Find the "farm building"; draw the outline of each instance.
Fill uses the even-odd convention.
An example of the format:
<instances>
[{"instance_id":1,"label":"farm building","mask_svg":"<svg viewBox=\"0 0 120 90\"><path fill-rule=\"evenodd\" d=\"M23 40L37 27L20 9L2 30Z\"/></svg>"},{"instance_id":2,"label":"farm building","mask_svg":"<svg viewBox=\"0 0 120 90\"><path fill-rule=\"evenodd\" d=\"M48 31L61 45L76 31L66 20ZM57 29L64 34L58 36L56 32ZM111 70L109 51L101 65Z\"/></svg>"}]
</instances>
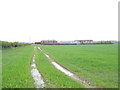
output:
<instances>
[{"instance_id":1,"label":"farm building","mask_svg":"<svg viewBox=\"0 0 120 90\"><path fill-rule=\"evenodd\" d=\"M60 43L73 43L73 41L60 41Z\"/></svg>"},{"instance_id":2,"label":"farm building","mask_svg":"<svg viewBox=\"0 0 120 90\"><path fill-rule=\"evenodd\" d=\"M78 44L86 44L93 43L93 40L74 40L74 42L76 42Z\"/></svg>"},{"instance_id":3,"label":"farm building","mask_svg":"<svg viewBox=\"0 0 120 90\"><path fill-rule=\"evenodd\" d=\"M55 40L43 40L42 39L41 44L53 44L58 42Z\"/></svg>"},{"instance_id":4,"label":"farm building","mask_svg":"<svg viewBox=\"0 0 120 90\"><path fill-rule=\"evenodd\" d=\"M51 45L52 44L56 44L54 45L61 44L92 44L93 42L93 40L80 40L68 41L60 41L59 43L55 40L43 40L40 42L35 42L35 44L47 44L45 45L50 44Z\"/></svg>"},{"instance_id":5,"label":"farm building","mask_svg":"<svg viewBox=\"0 0 120 90\"><path fill-rule=\"evenodd\" d=\"M41 42L35 42L35 44L41 44Z\"/></svg>"},{"instance_id":6,"label":"farm building","mask_svg":"<svg viewBox=\"0 0 120 90\"><path fill-rule=\"evenodd\" d=\"M72 43L77 44L86 44L93 43L93 40L76 40L72 41L60 41L60 43L69 43L74 44Z\"/></svg>"}]
</instances>

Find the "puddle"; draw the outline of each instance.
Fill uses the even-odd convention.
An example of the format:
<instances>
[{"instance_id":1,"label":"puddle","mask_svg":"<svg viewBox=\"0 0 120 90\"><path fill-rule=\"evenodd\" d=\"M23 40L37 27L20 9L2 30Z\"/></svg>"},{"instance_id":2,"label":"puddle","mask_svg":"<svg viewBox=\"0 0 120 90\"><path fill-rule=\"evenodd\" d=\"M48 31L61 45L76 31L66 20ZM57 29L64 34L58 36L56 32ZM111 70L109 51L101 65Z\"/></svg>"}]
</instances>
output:
<instances>
[{"instance_id":1,"label":"puddle","mask_svg":"<svg viewBox=\"0 0 120 90\"><path fill-rule=\"evenodd\" d=\"M34 55L31 66L31 74L35 82L34 83L36 86L36 88L44 88L44 81L40 73L37 68L36 64L35 63L35 55Z\"/></svg>"},{"instance_id":2,"label":"puddle","mask_svg":"<svg viewBox=\"0 0 120 90\"><path fill-rule=\"evenodd\" d=\"M44 54L51 62L53 66L54 64L55 68L56 68L65 74L78 81L82 84L87 88L95 88L97 87L92 85L86 80L84 80L79 77L70 71L66 69L60 65L58 64L53 60L48 56L50 55Z\"/></svg>"},{"instance_id":3,"label":"puddle","mask_svg":"<svg viewBox=\"0 0 120 90\"><path fill-rule=\"evenodd\" d=\"M44 55L48 58L50 57L46 54Z\"/></svg>"},{"instance_id":4,"label":"puddle","mask_svg":"<svg viewBox=\"0 0 120 90\"><path fill-rule=\"evenodd\" d=\"M38 49L42 51L42 50L39 46Z\"/></svg>"},{"instance_id":5,"label":"puddle","mask_svg":"<svg viewBox=\"0 0 120 90\"><path fill-rule=\"evenodd\" d=\"M44 82L41 75L37 69L35 68L34 67L31 71L32 76L35 82L36 88L43 88L44 86Z\"/></svg>"},{"instance_id":6,"label":"puddle","mask_svg":"<svg viewBox=\"0 0 120 90\"><path fill-rule=\"evenodd\" d=\"M73 73L72 73L65 69L55 62L52 62L53 65L59 70L63 72L67 75L69 76L73 76Z\"/></svg>"},{"instance_id":7,"label":"puddle","mask_svg":"<svg viewBox=\"0 0 120 90\"><path fill-rule=\"evenodd\" d=\"M36 64L34 63L32 64L31 65L32 68L36 68Z\"/></svg>"},{"instance_id":8,"label":"puddle","mask_svg":"<svg viewBox=\"0 0 120 90\"><path fill-rule=\"evenodd\" d=\"M34 62L35 62L34 58L33 61Z\"/></svg>"}]
</instances>

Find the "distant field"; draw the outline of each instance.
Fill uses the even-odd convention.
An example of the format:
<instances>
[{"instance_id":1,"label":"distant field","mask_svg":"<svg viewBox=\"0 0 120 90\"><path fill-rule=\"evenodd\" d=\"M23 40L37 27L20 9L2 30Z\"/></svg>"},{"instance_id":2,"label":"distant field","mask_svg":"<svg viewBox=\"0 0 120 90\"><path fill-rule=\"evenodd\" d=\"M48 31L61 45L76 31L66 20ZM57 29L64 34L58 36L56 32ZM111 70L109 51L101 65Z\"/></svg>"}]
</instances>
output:
<instances>
[{"instance_id":1,"label":"distant field","mask_svg":"<svg viewBox=\"0 0 120 90\"><path fill-rule=\"evenodd\" d=\"M34 86L32 77L30 71L30 63L32 56L33 50L33 46L27 46L23 47L11 48L6 48L2 50L3 54L2 61L2 88L33 88L36 86Z\"/></svg>"},{"instance_id":2,"label":"distant field","mask_svg":"<svg viewBox=\"0 0 120 90\"><path fill-rule=\"evenodd\" d=\"M68 69L72 71L76 74L92 83L93 84L99 87L110 88L117 88L118 86L118 44L107 44L105 45L41 45L40 47L47 53L55 60L60 64L64 66Z\"/></svg>"}]
</instances>

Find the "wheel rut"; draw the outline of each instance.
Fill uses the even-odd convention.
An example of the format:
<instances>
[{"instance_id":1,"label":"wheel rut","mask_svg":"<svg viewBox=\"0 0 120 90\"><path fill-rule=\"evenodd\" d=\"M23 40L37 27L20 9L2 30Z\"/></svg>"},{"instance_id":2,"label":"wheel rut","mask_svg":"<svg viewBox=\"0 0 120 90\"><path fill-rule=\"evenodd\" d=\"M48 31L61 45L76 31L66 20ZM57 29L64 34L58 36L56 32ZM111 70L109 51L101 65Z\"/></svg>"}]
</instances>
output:
<instances>
[{"instance_id":1,"label":"wheel rut","mask_svg":"<svg viewBox=\"0 0 120 90\"><path fill-rule=\"evenodd\" d=\"M31 66L31 74L34 80L34 85L35 83L36 88L44 88L44 82L43 78L41 74L37 68L36 64L35 63L35 53L32 59ZM34 47L34 52L36 48L37 47Z\"/></svg>"},{"instance_id":2,"label":"wheel rut","mask_svg":"<svg viewBox=\"0 0 120 90\"><path fill-rule=\"evenodd\" d=\"M56 60L54 60L47 54L43 52L43 53L48 59L54 67L68 76L78 81L82 84L87 88L99 88L93 85L87 80L85 80L79 76L75 75L74 73L67 69L62 66L56 62L54 61ZM44 51L39 47L38 48L40 51Z\"/></svg>"}]
</instances>

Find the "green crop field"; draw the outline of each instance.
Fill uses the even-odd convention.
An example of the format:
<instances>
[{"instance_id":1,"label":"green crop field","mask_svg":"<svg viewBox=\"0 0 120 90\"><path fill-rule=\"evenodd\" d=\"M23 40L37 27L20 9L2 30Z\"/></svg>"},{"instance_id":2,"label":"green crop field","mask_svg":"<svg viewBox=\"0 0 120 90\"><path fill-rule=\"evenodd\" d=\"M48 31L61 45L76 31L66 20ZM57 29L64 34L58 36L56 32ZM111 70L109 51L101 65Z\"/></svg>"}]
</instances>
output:
<instances>
[{"instance_id":1,"label":"green crop field","mask_svg":"<svg viewBox=\"0 0 120 90\"><path fill-rule=\"evenodd\" d=\"M110 44L104 45L104 44L102 45L42 45L39 47L43 48L44 51L58 63L62 65L73 72L86 80L87 80L96 86L106 88L117 88L118 86L118 44Z\"/></svg>"},{"instance_id":2,"label":"green crop field","mask_svg":"<svg viewBox=\"0 0 120 90\"><path fill-rule=\"evenodd\" d=\"M37 68L42 75L43 78L45 83L45 88L84 88L86 87L79 82L66 75L62 72L55 68L44 54L44 53L48 54L51 58L61 65L69 70L78 76L79 76L85 80L87 80L93 85L103 88L117 88L118 82L118 44L107 44L105 45L33 45L21 47L7 48L3 48L2 51L3 55L2 56L2 88L34 88L36 87L34 83L34 81L31 75L31 68L30 68L33 55L35 54L35 61ZM41 47L43 51L40 51L37 47ZM36 47L36 49L34 51L34 47Z\"/></svg>"},{"instance_id":3,"label":"green crop field","mask_svg":"<svg viewBox=\"0 0 120 90\"><path fill-rule=\"evenodd\" d=\"M61 72L55 68L54 67L47 59L40 50L37 49L36 56L37 63L36 61L36 63L38 68L41 72L44 77L46 83L46 87L49 88L82 88L85 87L78 82L65 75L65 74Z\"/></svg>"},{"instance_id":4,"label":"green crop field","mask_svg":"<svg viewBox=\"0 0 120 90\"><path fill-rule=\"evenodd\" d=\"M31 88L35 87L33 83L33 81L30 71L30 63L32 56L33 50L33 46L27 46L23 47L11 48L6 48L2 50L3 54L2 61L2 88Z\"/></svg>"},{"instance_id":5,"label":"green crop field","mask_svg":"<svg viewBox=\"0 0 120 90\"><path fill-rule=\"evenodd\" d=\"M1 51L3 51L2 66L3 67L2 70L2 88L35 88L34 81L31 75L30 71L30 66L33 55L34 52L36 56L36 64L38 68L38 69L42 74L44 78L45 82L45 87L50 88L58 88L56 87L63 88L81 88L85 87L78 82L65 75L61 72L54 68L41 52L40 52L37 48L35 52L34 50L34 46L33 45L29 46L13 48L5 48Z\"/></svg>"}]
</instances>

